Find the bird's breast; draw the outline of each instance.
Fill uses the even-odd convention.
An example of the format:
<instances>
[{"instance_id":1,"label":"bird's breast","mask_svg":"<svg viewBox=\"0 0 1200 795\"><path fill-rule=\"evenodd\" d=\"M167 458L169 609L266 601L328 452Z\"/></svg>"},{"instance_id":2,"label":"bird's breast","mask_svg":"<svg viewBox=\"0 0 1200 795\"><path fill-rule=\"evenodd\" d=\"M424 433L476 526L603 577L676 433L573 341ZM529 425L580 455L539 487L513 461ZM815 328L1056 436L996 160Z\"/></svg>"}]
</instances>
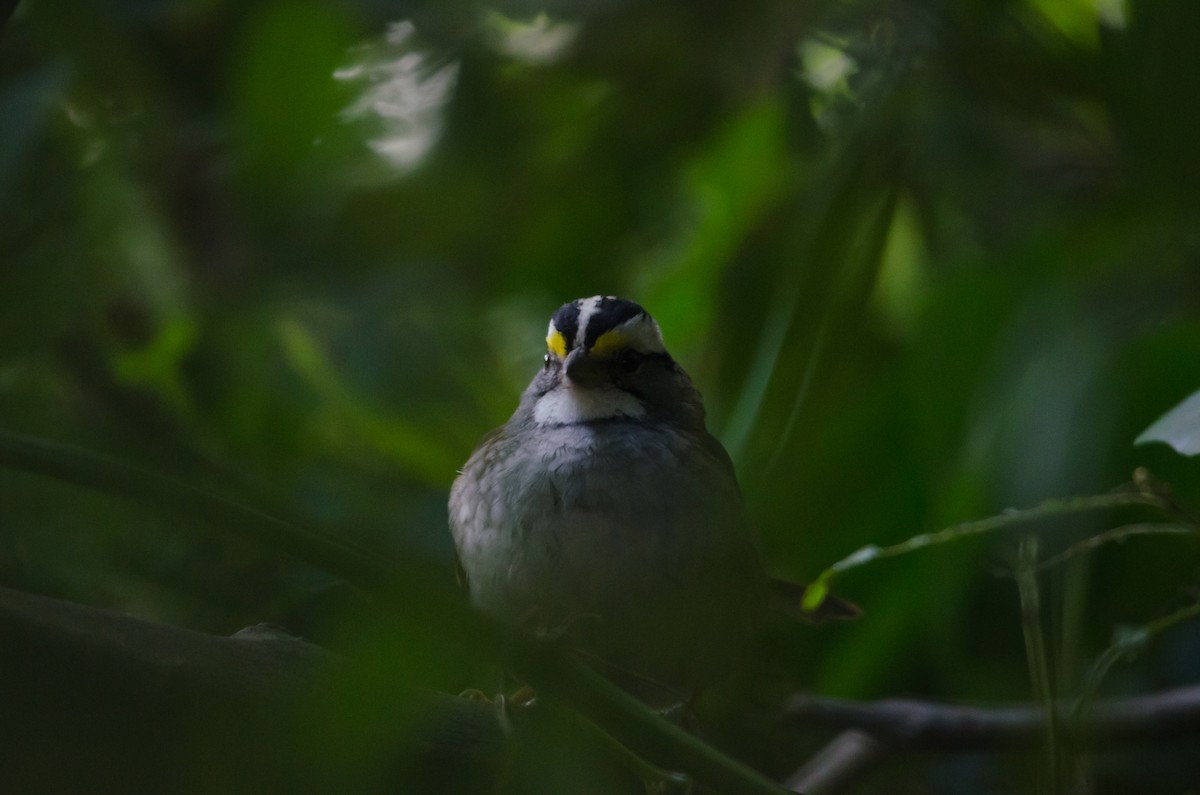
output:
<instances>
[{"instance_id":1,"label":"bird's breast","mask_svg":"<svg viewBox=\"0 0 1200 795\"><path fill-rule=\"evenodd\" d=\"M462 562L467 570L475 602L494 612L511 613L530 602L577 606L644 596L701 568L704 560L720 554L722 545L736 546L743 534L740 498L731 476L678 430L652 431L637 424L607 423L542 430L524 439L505 439L497 449L482 452L468 466L456 487L452 520Z\"/></svg>"}]
</instances>

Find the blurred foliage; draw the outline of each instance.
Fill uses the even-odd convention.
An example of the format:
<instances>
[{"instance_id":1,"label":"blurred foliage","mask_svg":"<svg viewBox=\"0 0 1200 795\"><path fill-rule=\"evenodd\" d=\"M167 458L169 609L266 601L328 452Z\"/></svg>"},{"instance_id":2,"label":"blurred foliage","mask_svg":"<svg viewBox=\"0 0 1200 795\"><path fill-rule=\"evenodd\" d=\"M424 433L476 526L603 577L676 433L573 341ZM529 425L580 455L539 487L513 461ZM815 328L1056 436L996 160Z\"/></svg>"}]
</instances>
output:
<instances>
[{"instance_id":1,"label":"blurred foliage","mask_svg":"<svg viewBox=\"0 0 1200 795\"><path fill-rule=\"evenodd\" d=\"M504 421L539 360L544 322L561 301L601 292L643 302L707 397L711 425L734 455L771 570L802 581L852 551L1057 496L1107 492L1142 464L1173 485L1183 504L1200 505L1200 465L1161 445L1133 447L1136 436L1200 383L1200 50L1200 5L1188 0L894 0L501 4L190 0L25 0L3 30L0 54L0 413L2 426L114 454L193 484L331 527L391 556L413 549L451 566L445 491L480 434ZM422 658L426 606L414 605L410 638L363 638L333 576L267 547L166 518L151 509L8 471L0 472L0 582L214 632L272 619L326 644L379 649L388 675L450 690L481 683L475 662ZM867 611L858 623L816 630L773 627L743 677L710 705L705 731L720 746L780 776L821 741L770 732L773 705L793 688L853 697L901 695L990 702L1031 697L1012 568L1020 537L1014 532L869 566L838 585ZM1119 624L1146 624L1194 598L1200 554L1188 538L1151 535L1074 558L1043 576L1046 629L1059 695L1073 694ZM1029 786L1032 760L914 760L880 791L983 791ZM1134 693L1196 679L1200 633L1193 621L1168 632L1134 664L1114 667L1101 694ZM1146 757L1122 753L1093 760L1096 791L1148 790ZM1060 519L1041 527L1043 557L1137 514ZM1179 791L1200 769L1167 747L1155 757L1156 786Z\"/></svg>"}]
</instances>

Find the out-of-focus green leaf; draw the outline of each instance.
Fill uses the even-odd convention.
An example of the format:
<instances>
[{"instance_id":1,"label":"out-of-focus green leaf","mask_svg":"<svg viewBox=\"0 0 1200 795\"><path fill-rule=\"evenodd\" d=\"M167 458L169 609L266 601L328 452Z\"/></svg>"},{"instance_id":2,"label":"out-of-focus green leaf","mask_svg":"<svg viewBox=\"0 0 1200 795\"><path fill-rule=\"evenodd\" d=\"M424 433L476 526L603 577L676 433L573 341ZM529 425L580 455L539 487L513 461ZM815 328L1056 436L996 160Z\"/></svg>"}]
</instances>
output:
<instances>
[{"instance_id":1,"label":"out-of-focus green leaf","mask_svg":"<svg viewBox=\"0 0 1200 795\"><path fill-rule=\"evenodd\" d=\"M1102 19L1110 24L1119 18L1111 7L1112 3L1105 0L1026 0L1032 10L1049 21L1076 46L1093 47L1098 43L1100 23ZM1101 17L1102 9L1105 5L1109 6Z\"/></svg>"},{"instance_id":2,"label":"out-of-focus green leaf","mask_svg":"<svg viewBox=\"0 0 1200 795\"><path fill-rule=\"evenodd\" d=\"M30 160L31 150L49 121L53 110L68 82L69 70L65 63L59 62L10 78L0 84L0 117L4 122L0 127L0 208L7 207L13 182L19 169Z\"/></svg>"},{"instance_id":3,"label":"out-of-focus green leaf","mask_svg":"<svg viewBox=\"0 0 1200 795\"><path fill-rule=\"evenodd\" d=\"M637 266L634 294L652 310L671 342L684 351L694 347L713 328L715 301L721 278L745 236L787 180L796 178L794 163L788 158L784 109L778 99L772 98L745 109L726 128L719 130L705 150L686 167L682 180L683 206L676 211L680 216L674 240L664 244Z\"/></svg>"},{"instance_id":4,"label":"out-of-focus green leaf","mask_svg":"<svg viewBox=\"0 0 1200 795\"><path fill-rule=\"evenodd\" d=\"M928 277L925 270L928 259L918 219L910 198L902 198L897 204L880 265L879 274L871 300L873 306L894 333L901 336L913 333L923 308Z\"/></svg>"},{"instance_id":5,"label":"out-of-focus green leaf","mask_svg":"<svg viewBox=\"0 0 1200 795\"><path fill-rule=\"evenodd\" d=\"M319 139L322 130L335 123L343 102L333 76L354 39L346 8L298 0L280 0L255 9L247 21L229 65L234 101L234 128L238 134L239 158L252 188L271 193L292 184L301 165Z\"/></svg>"},{"instance_id":6,"label":"out-of-focus green leaf","mask_svg":"<svg viewBox=\"0 0 1200 795\"><path fill-rule=\"evenodd\" d=\"M328 432L349 434L354 445L381 453L396 461L408 474L434 485L445 485L451 478L459 462L451 458L445 446L424 430L400 418L386 416L383 412L370 407L357 398L323 353L318 343L297 321L285 320L279 324L278 334L290 361L311 388L319 393L329 408L324 424Z\"/></svg>"},{"instance_id":7,"label":"out-of-focus green leaf","mask_svg":"<svg viewBox=\"0 0 1200 795\"><path fill-rule=\"evenodd\" d=\"M115 364L116 375L127 382L155 389L177 409L185 413L192 411L191 397L181 376L181 367L187 356L192 351L198 336L194 323L183 317L179 317L164 324L150 343L141 349L117 353Z\"/></svg>"}]
</instances>

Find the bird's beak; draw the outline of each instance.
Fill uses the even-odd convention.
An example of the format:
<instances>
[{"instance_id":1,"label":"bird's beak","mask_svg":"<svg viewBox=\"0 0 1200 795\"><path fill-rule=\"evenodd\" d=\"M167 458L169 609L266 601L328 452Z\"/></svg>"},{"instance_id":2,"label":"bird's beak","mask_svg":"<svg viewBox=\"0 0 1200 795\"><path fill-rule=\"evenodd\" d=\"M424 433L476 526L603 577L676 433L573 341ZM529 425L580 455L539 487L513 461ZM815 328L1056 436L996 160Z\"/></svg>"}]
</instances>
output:
<instances>
[{"instance_id":1,"label":"bird's beak","mask_svg":"<svg viewBox=\"0 0 1200 795\"><path fill-rule=\"evenodd\" d=\"M585 388L600 386L606 379L606 374L602 364L588 354L583 349L577 348L567 356L564 367L567 378L575 385Z\"/></svg>"}]
</instances>

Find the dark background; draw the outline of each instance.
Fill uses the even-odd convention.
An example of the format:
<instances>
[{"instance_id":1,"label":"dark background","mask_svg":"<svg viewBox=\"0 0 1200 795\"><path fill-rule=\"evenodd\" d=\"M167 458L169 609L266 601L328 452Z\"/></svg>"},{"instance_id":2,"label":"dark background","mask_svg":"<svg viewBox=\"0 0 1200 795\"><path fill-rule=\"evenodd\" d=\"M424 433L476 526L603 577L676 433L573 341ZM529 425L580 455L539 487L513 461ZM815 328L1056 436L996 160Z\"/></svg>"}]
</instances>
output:
<instances>
[{"instance_id":1,"label":"dark background","mask_svg":"<svg viewBox=\"0 0 1200 795\"><path fill-rule=\"evenodd\" d=\"M1200 506L1200 468L1163 445L1133 446L1136 435L1200 384L1200 3L1067 0L940 2L639 2L461 3L26 0L5 27L0 45L0 426L105 452L209 489L335 528L369 549L433 556L452 578L445 491L480 435L505 420L540 361L546 319L562 301L603 292L637 299L660 321L668 346L703 389L713 430L732 452L772 572L803 582L852 551L1059 496L1108 492L1144 465ZM857 698L908 696L985 705L1032 699L1017 589L1009 573L1024 527L931 549L848 572L836 587L867 611L859 622L816 628L775 627L709 710L708 739L781 777L823 740L771 729L772 707L793 690ZM336 578L279 550L145 507L13 471L0 471L0 583L222 635L257 621L274 621L329 646L353 648L358 639ZM1070 698L1120 625L1143 625L1194 600L1199 557L1193 538L1151 535L1078 556L1042 575L1042 624L1058 694ZM1033 758L912 756L868 791L1028 791L1039 777ZM1100 695L1137 694L1197 680L1200 634L1193 622L1156 637L1146 653L1111 670ZM1200 778L1180 748L1151 754L1111 753L1090 760L1096 791L1182 791ZM1091 514L1038 525L1041 556L1140 515ZM466 660L458 666L395 668L395 676L449 691L486 683ZM394 642L418 657L429 626Z\"/></svg>"}]
</instances>

